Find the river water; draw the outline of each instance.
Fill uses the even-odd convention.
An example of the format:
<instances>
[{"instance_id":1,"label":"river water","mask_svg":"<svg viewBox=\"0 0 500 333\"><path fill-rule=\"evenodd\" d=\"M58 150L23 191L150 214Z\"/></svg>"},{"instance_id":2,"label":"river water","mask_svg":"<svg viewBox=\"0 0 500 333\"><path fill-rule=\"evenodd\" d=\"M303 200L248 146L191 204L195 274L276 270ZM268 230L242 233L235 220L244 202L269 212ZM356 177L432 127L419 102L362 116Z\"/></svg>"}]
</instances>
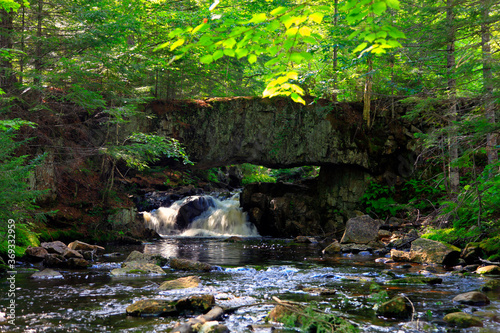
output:
<instances>
[{"instance_id":1,"label":"river water","mask_svg":"<svg viewBox=\"0 0 500 333\"><path fill-rule=\"evenodd\" d=\"M417 273L425 267L419 265L383 264L374 262L376 255L338 255L327 257L322 256L321 247L315 244L297 244L289 240L269 239L254 237L235 243L224 242L221 238L170 237L143 246L106 248L108 253L117 252L122 255L98 257L91 268L84 270L60 270L64 278L52 280L36 280L28 279L32 272L23 272L21 267L16 277L16 326L0 325L1 332L167 332L182 318L140 318L125 316L125 310L127 306L141 299L152 298L174 299L193 294L214 294L219 304L226 306L260 304L252 306L244 306L225 318L224 322L232 332L251 332L248 325L254 325L254 331L271 332L270 328L263 326L265 317L273 306L269 304L272 297L306 303L314 302L318 308L344 317L356 323L362 332L424 332L405 327L400 321L377 317L372 309L375 303L370 286L377 282L390 297L403 294L411 300L415 308L414 320L435 322L433 332L446 332L447 328L439 322L448 311L459 308L451 300L457 294L478 289L487 278L461 276L439 269L434 274L443 278L443 283L431 286L389 286L384 284L390 277L386 274L388 270L398 276ZM208 273L196 274L201 277L202 287L173 291L158 291L158 286L162 281L189 275L193 273L173 271L164 266L167 277L111 277L109 273L111 269L119 267L121 263L132 250L196 260L216 265L217 269ZM500 296L489 293L491 304L485 307L460 307L467 312L481 311L485 327L461 330L455 332L500 332ZM335 288L337 294L325 296L303 292L300 287ZM0 294L2 307L10 301L7 296L8 284L4 277L0 284ZM275 325L279 332L295 332Z\"/></svg>"}]
</instances>

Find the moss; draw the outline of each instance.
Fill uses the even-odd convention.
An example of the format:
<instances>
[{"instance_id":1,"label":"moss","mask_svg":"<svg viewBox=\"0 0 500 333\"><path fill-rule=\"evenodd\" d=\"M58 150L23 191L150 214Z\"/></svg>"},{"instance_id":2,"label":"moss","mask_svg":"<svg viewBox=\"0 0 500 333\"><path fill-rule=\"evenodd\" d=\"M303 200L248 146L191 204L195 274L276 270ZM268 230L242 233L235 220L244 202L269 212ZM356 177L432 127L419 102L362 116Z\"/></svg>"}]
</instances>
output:
<instances>
[{"instance_id":1,"label":"moss","mask_svg":"<svg viewBox=\"0 0 500 333\"><path fill-rule=\"evenodd\" d=\"M453 312L455 313L450 313L445 316L444 319L448 324L461 328L474 327L483 327L483 324L480 318L461 312Z\"/></svg>"}]
</instances>

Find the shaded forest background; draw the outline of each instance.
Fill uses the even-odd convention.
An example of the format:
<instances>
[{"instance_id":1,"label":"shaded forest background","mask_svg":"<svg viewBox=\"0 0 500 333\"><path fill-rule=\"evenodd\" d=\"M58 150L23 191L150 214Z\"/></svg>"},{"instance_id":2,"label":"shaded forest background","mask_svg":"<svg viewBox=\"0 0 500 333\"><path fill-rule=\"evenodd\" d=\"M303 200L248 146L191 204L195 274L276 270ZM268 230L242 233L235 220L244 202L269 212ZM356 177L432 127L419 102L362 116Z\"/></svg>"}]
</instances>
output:
<instances>
[{"instance_id":1,"label":"shaded forest background","mask_svg":"<svg viewBox=\"0 0 500 333\"><path fill-rule=\"evenodd\" d=\"M196 99L210 97L256 96L274 87L277 92L285 85L294 91L282 90L285 95L325 98L335 101L363 101L365 106L364 129L368 131L374 118L370 100L381 99L415 105L406 117L419 120L436 129L420 136L420 160L426 161L399 188L373 183L364 199L366 211L382 218L397 214L410 218L416 214L434 214L433 237L449 241L482 239L498 231L500 214L500 186L497 137L500 76L500 4L494 0L396 1L298 1L270 0L209 2L177 0L125 1L97 0L46 0L20 1L2 0L0 8L0 87L2 91L0 111L0 157L0 220L19 219L20 247L36 242L31 223L41 216L36 198L45 195L25 182L34 168L48 158L65 170L63 179L77 177L76 171L101 184L98 207L104 211L128 200L117 189L115 178L123 178L124 168L144 170L148 164L165 155L189 162L178 142L159 138L152 133L140 133L125 139L118 137L119 128L140 111L141 106L154 99ZM55 148L63 144L53 137L79 136L77 125L72 126L72 118L84 121L109 124L108 137L89 140L87 149L79 147L69 164L62 155L50 156L43 147ZM174 179L179 178L174 171L164 171ZM475 103L458 103L458 99L470 99ZM52 203L50 210L61 209Z\"/></svg>"}]
</instances>

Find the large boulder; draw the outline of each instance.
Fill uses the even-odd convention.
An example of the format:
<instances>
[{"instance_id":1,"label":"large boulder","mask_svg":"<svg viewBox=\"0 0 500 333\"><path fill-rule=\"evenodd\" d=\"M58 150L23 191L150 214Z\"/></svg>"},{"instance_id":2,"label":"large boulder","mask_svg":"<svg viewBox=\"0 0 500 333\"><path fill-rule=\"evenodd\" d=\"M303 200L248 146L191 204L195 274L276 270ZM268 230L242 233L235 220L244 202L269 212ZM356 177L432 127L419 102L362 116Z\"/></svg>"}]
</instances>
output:
<instances>
[{"instance_id":1,"label":"large boulder","mask_svg":"<svg viewBox=\"0 0 500 333\"><path fill-rule=\"evenodd\" d=\"M460 256L460 249L452 245L432 240L422 238L418 238L412 242L410 251L391 250L391 258L395 261L399 262L403 261L421 263L436 264L449 266L453 266L457 264Z\"/></svg>"},{"instance_id":2,"label":"large boulder","mask_svg":"<svg viewBox=\"0 0 500 333\"><path fill-rule=\"evenodd\" d=\"M93 245L80 241L76 240L68 245L68 248L75 251L79 251L84 252L89 251L93 251L100 254L104 252L105 248L97 245Z\"/></svg>"},{"instance_id":3,"label":"large boulder","mask_svg":"<svg viewBox=\"0 0 500 333\"><path fill-rule=\"evenodd\" d=\"M490 301L488 297L484 294L480 292L474 291L470 292L466 293L460 294L453 298L453 302L457 302L457 303L469 305L482 306L490 304Z\"/></svg>"},{"instance_id":4,"label":"large boulder","mask_svg":"<svg viewBox=\"0 0 500 333\"><path fill-rule=\"evenodd\" d=\"M199 286L201 282L199 278L196 276L186 276L188 277L184 277L173 280L163 282L159 287L160 290L171 290L176 289L195 288Z\"/></svg>"},{"instance_id":5,"label":"large boulder","mask_svg":"<svg viewBox=\"0 0 500 333\"><path fill-rule=\"evenodd\" d=\"M411 305L407 299L403 297L399 296L381 304L376 311L377 315L378 315L390 318L407 318L411 315L412 311Z\"/></svg>"},{"instance_id":6,"label":"large boulder","mask_svg":"<svg viewBox=\"0 0 500 333\"><path fill-rule=\"evenodd\" d=\"M41 243L41 247L45 249L49 254L58 254L63 255L66 250L68 249L67 245L60 241L55 241L51 242L43 242Z\"/></svg>"},{"instance_id":7,"label":"large boulder","mask_svg":"<svg viewBox=\"0 0 500 333\"><path fill-rule=\"evenodd\" d=\"M179 209L175 220L175 224L177 228L181 231L189 227L192 221L210 208L215 206L214 199L210 196L193 196L185 199Z\"/></svg>"},{"instance_id":8,"label":"large boulder","mask_svg":"<svg viewBox=\"0 0 500 333\"><path fill-rule=\"evenodd\" d=\"M129 262L133 262L148 263L162 266L166 264L168 261L168 259L159 255L150 254L144 253L134 250L129 255L124 262L126 263Z\"/></svg>"},{"instance_id":9,"label":"large boulder","mask_svg":"<svg viewBox=\"0 0 500 333\"><path fill-rule=\"evenodd\" d=\"M174 303L164 300L160 300L148 299L146 300L141 300L130 305L126 309L127 315L141 317L148 317L169 316L173 316L178 313Z\"/></svg>"},{"instance_id":10,"label":"large boulder","mask_svg":"<svg viewBox=\"0 0 500 333\"><path fill-rule=\"evenodd\" d=\"M26 250L24 256L26 260L36 262L42 261L48 253L48 252L45 248L41 247L33 247L29 246Z\"/></svg>"},{"instance_id":11,"label":"large boulder","mask_svg":"<svg viewBox=\"0 0 500 333\"><path fill-rule=\"evenodd\" d=\"M476 271L476 273L480 274L489 275L500 275L500 267L496 265L486 265L488 266L479 267Z\"/></svg>"},{"instance_id":12,"label":"large boulder","mask_svg":"<svg viewBox=\"0 0 500 333\"><path fill-rule=\"evenodd\" d=\"M461 253L460 249L452 245L436 241L423 238L418 238L412 242L411 247L410 253L412 253L412 262L443 264L441 265L453 266L457 264Z\"/></svg>"},{"instance_id":13,"label":"large boulder","mask_svg":"<svg viewBox=\"0 0 500 333\"><path fill-rule=\"evenodd\" d=\"M380 225L378 221L373 219L367 215L363 215L361 216L355 217L348 220L346 225L346 229L340 243L349 243L366 244L370 242L378 239L378 233Z\"/></svg>"},{"instance_id":14,"label":"large boulder","mask_svg":"<svg viewBox=\"0 0 500 333\"><path fill-rule=\"evenodd\" d=\"M207 272L212 270L214 268L209 264L200 262L186 259L181 259L172 257L169 261L169 265L172 269L188 271L198 271Z\"/></svg>"},{"instance_id":15,"label":"large boulder","mask_svg":"<svg viewBox=\"0 0 500 333\"><path fill-rule=\"evenodd\" d=\"M462 312L453 312L455 313L450 313L446 315L443 319L445 322L452 326L459 327L457 328L479 327L483 327L483 325L482 320L478 317Z\"/></svg>"}]
</instances>

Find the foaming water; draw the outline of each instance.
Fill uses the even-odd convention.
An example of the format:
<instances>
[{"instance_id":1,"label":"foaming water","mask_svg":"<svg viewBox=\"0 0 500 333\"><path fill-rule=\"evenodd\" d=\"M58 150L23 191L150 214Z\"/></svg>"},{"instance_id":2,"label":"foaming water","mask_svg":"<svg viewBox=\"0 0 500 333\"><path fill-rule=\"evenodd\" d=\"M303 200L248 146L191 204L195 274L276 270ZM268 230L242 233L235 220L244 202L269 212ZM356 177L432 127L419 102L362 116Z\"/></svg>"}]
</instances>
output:
<instances>
[{"instance_id":1,"label":"foaming water","mask_svg":"<svg viewBox=\"0 0 500 333\"><path fill-rule=\"evenodd\" d=\"M143 212L144 221L148 228L152 229L162 236L170 236L175 235L189 237L219 237L232 236L255 237L260 236L255 226L248 221L247 213L243 212L239 204L239 194L236 194L228 199L222 200L209 196L190 196L175 202L169 207L162 207L151 212ZM191 203L191 209L195 211L201 212L201 214L193 219L186 229L182 229L179 225L179 215L190 215L181 209Z\"/></svg>"}]
</instances>

